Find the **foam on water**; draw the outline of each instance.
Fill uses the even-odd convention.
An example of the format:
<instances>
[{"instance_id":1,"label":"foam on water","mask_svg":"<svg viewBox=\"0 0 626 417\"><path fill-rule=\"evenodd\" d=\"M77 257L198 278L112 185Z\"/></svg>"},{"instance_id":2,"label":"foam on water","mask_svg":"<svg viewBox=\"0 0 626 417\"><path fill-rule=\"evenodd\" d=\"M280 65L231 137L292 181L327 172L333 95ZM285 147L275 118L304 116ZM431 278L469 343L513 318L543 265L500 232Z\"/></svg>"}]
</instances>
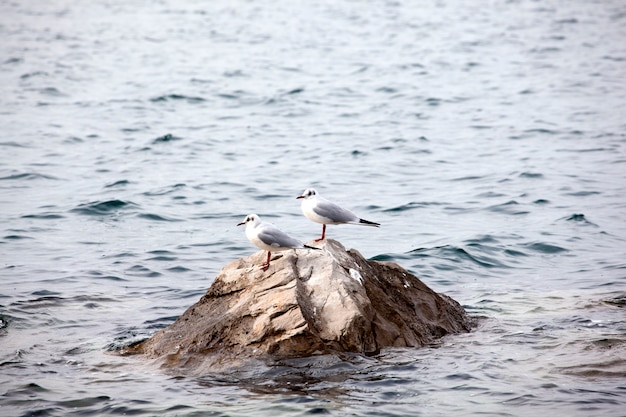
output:
<instances>
[{"instance_id":1,"label":"foam on water","mask_svg":"<svg viewBox=\"0 0 626 417\"><path fill-rule=\"evenodd\" d=\"M63 2L0 3L0 119L4 132L0 152L0 415L307 415L311 414L391 416L512 415L622 416L626 401L625 243L626 125L624 121L626 9L622 2L465 2L381 3L327 2L274 4L259 2ZM144 339L170 323L203 295L222 265L256 251L235 226L246 213L255 212L305 241L319 237L319 227L303 218L296 197L306 187L316 187L329 198L382 225L380 229L330 225L326 234L372 258L402 264L433 288L458 300L480 323L472 333L448 337L423 349L387 349L374 358L347 354L271 362L198 378L164 372L137 358L120 358L108 352Z\"/></svg>"}]
</instances>

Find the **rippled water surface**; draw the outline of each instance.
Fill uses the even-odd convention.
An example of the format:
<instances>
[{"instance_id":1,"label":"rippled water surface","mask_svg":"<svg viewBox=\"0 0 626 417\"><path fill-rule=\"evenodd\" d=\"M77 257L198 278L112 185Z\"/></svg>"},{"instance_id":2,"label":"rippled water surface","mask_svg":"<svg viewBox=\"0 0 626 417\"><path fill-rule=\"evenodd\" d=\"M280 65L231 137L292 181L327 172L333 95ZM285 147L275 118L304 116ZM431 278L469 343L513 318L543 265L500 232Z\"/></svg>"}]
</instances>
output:
<instances>
[{"instance_id":1,"label":"rippled water surface","mask_svg":"<svg viewBox=\"0 0 626 417\"><path fill-rule=\"evenodd\" d=\"M192 415L237 416L302 415L445 416L626 415L626 6L622 1L427 1L423 2L115 1L86 2L64 0L48 2L0 1L0 269L0 414L10 416ZM234 225L253 211L304 241L317 237L321 228L302 217L296 196L309 186L383 227L376 229L331 225L328 235L374 259L396 261L433 288L454 297L473 315L481 317L474 333L446 337L439 344L422 349L390 349L376 357L328 356L272 363L196 378L166 373L138 358L121 358L109 352L162 329L201 297L223 265L256 251Z\"/></svg>"}]
</instances>

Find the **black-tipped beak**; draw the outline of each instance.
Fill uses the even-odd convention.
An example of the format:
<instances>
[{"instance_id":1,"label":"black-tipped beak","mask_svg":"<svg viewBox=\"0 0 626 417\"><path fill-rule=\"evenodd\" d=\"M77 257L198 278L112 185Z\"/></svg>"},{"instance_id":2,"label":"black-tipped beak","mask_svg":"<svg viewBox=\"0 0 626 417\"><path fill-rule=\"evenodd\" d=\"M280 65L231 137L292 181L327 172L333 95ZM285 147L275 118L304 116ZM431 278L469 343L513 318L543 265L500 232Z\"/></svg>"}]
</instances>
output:
<instances>
[{"instance_id":1,"label":"black-tipped beak","mask_svg":"<svg viewBox=\"0 0 626 417\"><path fill-rule=\"evenodd\" d=\"M245 224L247 222L243 221L245 222L241 222L236 225L239 226L240 226Z\"/></svg>"},{"instance_id":2,"label":"black-tipped beak","mask_svg":"<svg viewBox=\"0 0 626 417\"><path fill-rule=\"evenodd\" d=\"M301 195L295 198L298 199L305 198L305 196Z\"/></svg>"}]
</instances>

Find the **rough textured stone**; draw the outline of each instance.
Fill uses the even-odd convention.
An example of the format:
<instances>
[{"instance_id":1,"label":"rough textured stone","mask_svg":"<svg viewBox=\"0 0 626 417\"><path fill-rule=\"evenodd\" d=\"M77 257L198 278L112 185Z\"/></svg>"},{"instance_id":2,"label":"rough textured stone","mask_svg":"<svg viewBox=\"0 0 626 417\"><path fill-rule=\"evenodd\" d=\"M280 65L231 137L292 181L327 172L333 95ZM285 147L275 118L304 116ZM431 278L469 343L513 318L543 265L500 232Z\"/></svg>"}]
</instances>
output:
<instances>
[{"instance_id":1,"label":"rough textured stone","mask_svg":"<svg viewBox=\"0 0 626 417\"><path fill-rule=\"evenodd\" d=\"M279 357L303 356L340 351L374 354L384 347L421 347L447 334L470 331L471 321L458 303L445 295L435 293L418 279L395 263L367 261L355 250L347 250L337 241L328 239L317 244L322 250L304 250L283 252L277 255L266 273L260 269L266 252L237 260L223 268L206 294L172 324L145 341L127 349L122 353L140 353L160 360L166 366L208 370L241 364L247 360L266 356Z\"/></svg>"}]
</instances>

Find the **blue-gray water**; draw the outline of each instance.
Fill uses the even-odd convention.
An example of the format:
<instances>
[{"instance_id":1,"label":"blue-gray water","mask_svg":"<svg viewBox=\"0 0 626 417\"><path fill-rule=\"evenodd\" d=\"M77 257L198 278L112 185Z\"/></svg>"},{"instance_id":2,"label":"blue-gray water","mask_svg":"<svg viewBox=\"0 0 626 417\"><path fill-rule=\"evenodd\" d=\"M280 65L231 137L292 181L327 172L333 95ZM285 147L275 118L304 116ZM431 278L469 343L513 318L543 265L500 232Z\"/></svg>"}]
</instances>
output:
<instances>
[{"instance_id":1,"label":"blue-gray water","mask_svg":"<svg viewBox=\"0 0 626 417\"><path fill-rule=\"evenodd\" d=\"M338 416L557 416L626 416L626 4L622 1L343 1L339 2L58 0L0 2L0 389L0 416L100 416L104 415L253 416L326 414ZM302 240L317 238L322 228L302 217L296 196L309 186L370 220L382 223L381 229L331 225L327 234L370 258L395 261L419 276L428 285L457 299L471 314L484 317L474 333L445 337L439 345L421 349L386 350L378 357L347 356L310 358L198 378L165 373L136 357L120 358L109 350L146 337L168 324L201 297L223 265L256 251L235 224L253 211Z\"/></svg>"}]
</instances>

